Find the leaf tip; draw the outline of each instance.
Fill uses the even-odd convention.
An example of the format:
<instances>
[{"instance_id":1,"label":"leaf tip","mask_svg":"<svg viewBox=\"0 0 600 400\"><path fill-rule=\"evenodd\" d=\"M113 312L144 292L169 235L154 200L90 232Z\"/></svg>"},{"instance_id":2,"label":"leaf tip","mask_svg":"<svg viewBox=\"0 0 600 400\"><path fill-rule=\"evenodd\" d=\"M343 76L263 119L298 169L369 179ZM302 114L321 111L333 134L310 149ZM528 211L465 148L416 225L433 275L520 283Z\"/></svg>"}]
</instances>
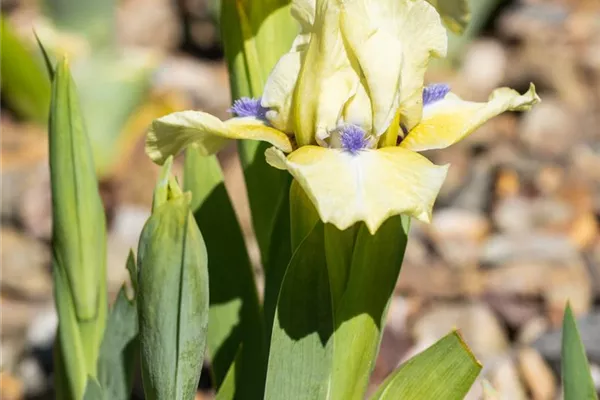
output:
<instances>
[{"instance_id":1,"label":"leaf tip","mask_svg":"<svg viewBox=\"0 0 600 400\"><path fill-rule=\"evenodd\" d=\"M48 53L39 36L34 27L33 29L33 33L38 46L42 54L46 68L51 80L53 79L54 75L54 68L53 68L51 60Z\"/></svg>"},{"instance_id":2,"label":"leaf tip","mask_svg":"<svg viewBox=\"0 0 600 400\"><path fill-rule=\"evenodd\" d=\"M483 365L477 358L468 345L464 339L464 338L459 328L454 328L451 334L455 335L455 336L458 340L460 345L461 345L477 366L481 369Z\"/></svg>"}]
</instances>

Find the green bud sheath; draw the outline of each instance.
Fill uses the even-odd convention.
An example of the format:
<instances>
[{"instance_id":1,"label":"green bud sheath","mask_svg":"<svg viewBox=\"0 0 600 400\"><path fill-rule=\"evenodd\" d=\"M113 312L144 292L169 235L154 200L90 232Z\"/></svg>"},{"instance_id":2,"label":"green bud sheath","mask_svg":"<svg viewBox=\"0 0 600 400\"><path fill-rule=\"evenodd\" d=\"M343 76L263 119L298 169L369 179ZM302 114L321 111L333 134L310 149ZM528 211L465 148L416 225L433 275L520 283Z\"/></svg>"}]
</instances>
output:
<instances>
[{"instance_id":1,"label":"green bud sheath","mask_svg":"<svg viewBox=\"0 0 600 400\"><path fill-rule=\"evenodd\" d=\"M208 317L209 298L206 248L201 234L190 212L189 197L182 193L174 179L168 177L173 160L169 159L163 168L163 174L155 192L153 213L143 230L138 251L138 308L143 382L146 398L152 400L185 400L194 398L200 374L205 348Z\"/></svg>"}]
</instances>

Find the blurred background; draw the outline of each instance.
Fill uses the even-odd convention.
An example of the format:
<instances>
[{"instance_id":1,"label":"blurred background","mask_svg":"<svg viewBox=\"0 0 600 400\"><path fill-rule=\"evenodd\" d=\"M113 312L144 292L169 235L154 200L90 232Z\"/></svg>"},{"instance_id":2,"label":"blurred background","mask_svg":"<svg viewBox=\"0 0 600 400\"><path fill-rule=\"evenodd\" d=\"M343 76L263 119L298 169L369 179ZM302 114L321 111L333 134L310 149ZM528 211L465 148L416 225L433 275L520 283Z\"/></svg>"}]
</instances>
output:
<instances>
[{"instance_id":1,"label":"blurred background","mask_svg":"<svg viewBox=\"0 0 600 400\"><path fill-rule=\"evenodd\" d=\"M448 82L455 92L467 99L483 101L497 86L509 86L524 92L532 80L543 101L527 114L504 114L492 120L465 141L446 150L427 154L437 164L451 163L450 173L438 199L432 225L414 224L372 382L377 385L396 366L457 326L485 368L479 380L488 379L503 399L560 399L560 325L565 302L568 298L578 318L596 384L600 388L600 0L472 0L472 25L464 37L451 37L449 59L434 63L427 76L428 82ZM177 110L200 109L225 118L230 102L228 77L219 38L218 0L2 0L1 72L2 76L1 129L1 352L0 399L52 399L52 347L57 321L53 306L50 263L51 212L46 130L49 83L32 31L34 27L44 45L69 55L87 123L108 220L108 278L112 299L128 275L124 266L129 248L136 248L138 236L150 210L152 192L158 170L144 154L144 133L152 118ZM227 174L227 187L234 201L261 284L260 260L252 232L242 175L234 146L219 155ZM202 378L198 399L212 399L209 379ZM481 384L476 384L467 398L481 399Z\"/></svg>"}]
</instances>

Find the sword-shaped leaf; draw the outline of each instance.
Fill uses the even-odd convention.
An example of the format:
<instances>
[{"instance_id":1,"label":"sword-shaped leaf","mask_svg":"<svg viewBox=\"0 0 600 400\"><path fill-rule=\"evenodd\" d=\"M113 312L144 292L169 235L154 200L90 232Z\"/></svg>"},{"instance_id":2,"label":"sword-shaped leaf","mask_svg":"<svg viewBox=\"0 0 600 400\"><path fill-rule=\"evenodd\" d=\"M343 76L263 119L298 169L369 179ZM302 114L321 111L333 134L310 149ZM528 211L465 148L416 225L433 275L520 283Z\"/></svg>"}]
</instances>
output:
<instances>
[{"instance_id":1,"label":"sword-shaped leaf","mask_svg":"<svg viewBox=\"0 0 600 400\"><path fill-rule=\"evenodd\" d=\"M192 209L200 230L207 233L205 241L208 252L208 270L210 282L210 323L208 331L207 344L216 387L220 388L235 359L236 379L232 382L236 387L228 393L245 393L251 398L262 398L266 367L266 345L262 317L252 268L246 249L240 226L224 184L224 178L218 161L215 156L202 157L195 148L188 148L185 156L184 179L184 188L192 193Z\"/></svg>"},{"instance_id":2,"label":"sword-shaped leaf","mask_svg":"<svg viewBox=\"0 0 600 400\"><path fill-rule=\"evenodd\" d=\"M481 366L462 339L459 333L455 331L450 333L430 347L403 364L383 382L371 400L393 400L397 399L408 400L433 399L462 400L470 389L481 369Z\"/></svg>"},{"instance_id":3,"label":"sword-shaped leaf","mask_svg":"<svg viewBox=\"0 0 600 400\"><path fill-rule=\"evenodd\" d=\"M63 59L56 68L53 81L49 128L50 165L53 218L52 244L53 248L53 275L55 291L55 298L59 320L57 339L60 343L61 354L57 359L59 370L64 372L68 378L57 381L68 383L68 388L59 388L65 395L75 399L82 399L88 377L96 378L98 354L104 331L107 311L105 217L99 193L91 151L80 110L76 91L69 72L67 61Z\"/></svg>"},{"instance_id":4,"label":"sword-shaped leaf","mask_svg":"<svg viewBox=\"0 0 600 400\"><path fill-rule=\"evenodd\" d=\"M594 400L598 398L590 372L589 364L587 359L585 350L570 305L567 304L564 315L562 337L562 359L561 372L564 389L564 400Z\"/></svg>"}]
</instances>

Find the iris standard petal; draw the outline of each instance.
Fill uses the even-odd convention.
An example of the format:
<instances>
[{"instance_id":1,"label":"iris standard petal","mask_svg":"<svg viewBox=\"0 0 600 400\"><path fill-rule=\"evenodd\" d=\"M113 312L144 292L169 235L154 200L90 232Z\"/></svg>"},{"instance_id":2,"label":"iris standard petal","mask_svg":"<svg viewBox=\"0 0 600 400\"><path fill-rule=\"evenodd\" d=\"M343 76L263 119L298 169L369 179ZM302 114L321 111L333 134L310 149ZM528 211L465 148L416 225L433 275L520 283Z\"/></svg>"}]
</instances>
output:
<instances>
[{"instance_id":1,"label":"iris standard petal","mask_svg":"<svg viewBox=\"0 0 600 400\"><path fill-rule=\"evenodd\" d=\"M367 84L367 90L372 103L374 134L382 134L395 116L399 105L403 123L409 127L415 126L421 116L421 93L425 72L430 56L441 57L445 56L447 45L447 36L436 9L424 0L347 0L342 4L342 32L359 64Z\"/></svg>"},{"instance_id":2,"label":"iris standard petal","mask_svg":"<svg viewBox=\"0 0 600 400\"><path fill-rule=\"evenodd\" d=\"M370 98L365 88L365 84L361 82L357 87L356 93L349 99L344 108L342 121L339 123L346 123L361 126L366 131L373 134L373 116Z\"/></svg>"},{"instance_id":3,"label":"iris standard petal","mask_svg":"<svg viewBox=\"0 0 600 400\"><path fill-rule=\"evenodd\" d=\"M309 32L311 30L314 23L315 15L316 4L316 0L292 0L291 9L291 13L294 18L299 22L303 33Z\"/></svg>"},{"instance_id":4,"label":"iris standard petal","mask_svg":"<svg viewBox=\"0 0 600 400\"><path fill-rule=\"evenodd\" d=\"M336 127L344 105L356 90L359 79L350 62L340 30L340 6L337 1L319 0L316 3L316 12L314 22L298 78L293 99L293 115L296 139L300 146L314 143L317 135L322 138L327 137L327 132Z\"/></svg>"},{"instance_id":5,"label":"iris standard petal","mask_svg":"<svg viewBox=\"0 0 600 400\"><path fill-rule=\"evenodd\" d=\"M233 118L224 122L216 117L204 112L192 111L183 111L170 114L154 120L146 139L146 153L155 162L161 164L170 156L174 156L190 145L195 145L203 155L214 154L224 147L230 139L249 139L266 141L286 152L292 152L292 143L286 134L266 125L264 121L251 117Z\"/></svg>"},{"instance_id":6,"label":"iris standard petal","mask_svg":"<svg viewBox=\"0 0 600 400\"><path fill-rule=\"evenodd\" d=\"M461 140L491 118L505 111L528 111L532 106L541 100L535 91L535 87L532 83L526 94L520 95L517 91L507 88L501 88L494 91L486 103L464 101L452 93L447 94L444 98L424 108L423 117L419 124L411 130L399 146L414 151L420 151L445 148Z\"/></svg>"},{"instance_id":7,"label":"iris standard petal","mask_svg":"<svg viewBox=\"0 0 600 400\"><path fill-rule=\"evenodd\" d=\"M266 117L273 126L285 132L292 133L295 128L291 117L292 103L294 92L307 46L310 40L313 22L314 24L316 0L292 0L291 13L300 24L301 31L292 44L290 51L281 57L269 75L262 96L262 106L269 109Z\"/></svg>"},{"instance_id":8,"label":"iris standard petal","mask_svg":"<svg viewBox=\"0 0 600 400\"><path fill-rule=\"evenodd\" d=\"M261 102L262 106L269 109L266 114L266 117L273 126L285 132L293 132L294 128L291 112L294 89L297 81L301 66L301 62L303 55L301 51L292 51L282 56L275 66L268 78L265 86Z\"/></svg>"},{"instance_id":9,"label":"iris standard petal","mask_svg":"<svg viewBox=\"0 0 600 400\"><path fill-rule=\"evenodd\" d=\"M447 173L447 166L436 166L419 154L397 147L388 147L375 150L364 150L353 154L341 149L330 149L317 146L303 146L286 157L279 149L271 148L266 151L267 162L276 168L287 169L303 188L315 206L322 220L343 230L360 221L364 221L372 235L389 216L406 214L426 222L430 221L433 204Z\"/></svg>"},{"instance_id":10,"label":"iris standard petal","mask_svg":"<svg viewBox=\"0 0 600 400\"><path fill-rule=\"evenodd\" d=\"M375 2L360 0L355 0L344 3L341 18L342 32L358 62L360 70L363 74L371 104L373 133L378 136L385 131L396 111L399 97L400 75L402 67L403 49L402 39L391 24L401 24L403 19L401 1L395 0L391 2L387 1Z\"/></svg>"}]
</instances>

